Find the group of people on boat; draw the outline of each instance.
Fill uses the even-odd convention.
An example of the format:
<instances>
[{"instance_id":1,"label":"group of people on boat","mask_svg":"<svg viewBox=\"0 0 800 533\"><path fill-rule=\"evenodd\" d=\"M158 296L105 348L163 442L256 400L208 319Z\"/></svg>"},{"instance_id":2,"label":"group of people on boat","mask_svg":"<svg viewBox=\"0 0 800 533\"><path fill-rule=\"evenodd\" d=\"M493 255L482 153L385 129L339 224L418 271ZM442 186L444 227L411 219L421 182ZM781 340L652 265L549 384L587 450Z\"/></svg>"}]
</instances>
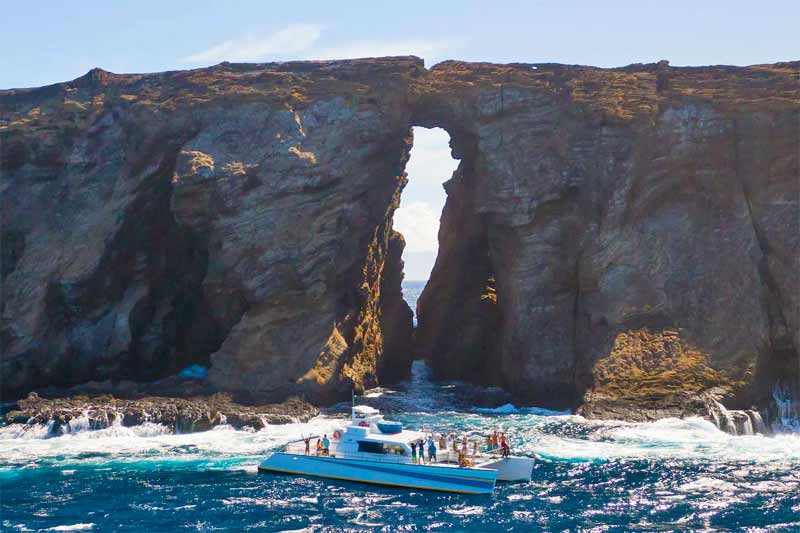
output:
<instances>
[{"instance_id":1,"label":"group of people on boat","mask_svg":"<svg viewBox=\"0 0 800 533\"><path fill-rule=\"evenodd\" d=\"M421 439L417 441L412 441L410 444L412 451L412 462L423 464L425 463L425 452L427 447L428 457L428 462L437 462L437 447L432 435L427 435L425 439Z\"/></svg>"},{"instance_id":2,"label":"group of people on boat","mask_svg":"<svg viewBox=\"0 0 800 533\"><path fill-rule=\"evenodd\" d=\"M438 435L438 441L434 439L434 435L428 434L425 438L410 442L412 453L411 457L413 463L423 464L437 462L437 450L451 450L457 454L459 466L471 466L478 454L478 441L472 441L471 452L467 436L463 435L460 439L453 433L447 435L443 433ZM486 437L486 451L490 452L500 449L503 457L510 457L510 447L504 433L494 432ZM330 456L330 441L326 433L322 438L316 438L315 451L317 456ZM311 437L304 437L305 455L311 455Z\"/></svg>"},{"instance_id":3,"label":"group of people on boat","mask_svg":"<svg viewBox=\"0 0 800 533\"><path fill-rule=\"evenodd\" d=\"M500 433L498 436L498 432L495 430L492 435L487 436L486 441L487 451L491 452L495 450L500 449L503 457L510 457L510 447L506 438L505 433Z\"/></svg>"},{"instance_id":4,"label":"group of people on boat","mask_svg":"<svg viewBox=\"0 0 800 533\"><path fill-rule=\"evenodd\" d=\"M479 452L478 447L478 441L472 441L471 446L466 434L459 438L453 433L447 435L443 433L438 435L438 441L434 440L434 436L429 434L425 438L410 443L412 451L412 462L421 464L437 462L437 450L451 450L457 454L459 466L471 466ZM486 451L490 452L500 448L503 457L510 457L510 447L504 433L498 434L495 430L492 435L487 436L486 440L487 446ZM427 461L425 454L427 449Z\"/></svg>"},{"instance_id":5,"label":"group of people on boat","mask_svg":"<svg viewBox=\"0 0 800 533\"><path fill-rule=\"evenodd\" d=\"M316 455L321 456L330 456L330 441L326 433L321 439L317 438L315 446ZM305 447L305 454L310 456L310 447L311 437L304 437L303 439Z\"/></svg>"}]
</instances>

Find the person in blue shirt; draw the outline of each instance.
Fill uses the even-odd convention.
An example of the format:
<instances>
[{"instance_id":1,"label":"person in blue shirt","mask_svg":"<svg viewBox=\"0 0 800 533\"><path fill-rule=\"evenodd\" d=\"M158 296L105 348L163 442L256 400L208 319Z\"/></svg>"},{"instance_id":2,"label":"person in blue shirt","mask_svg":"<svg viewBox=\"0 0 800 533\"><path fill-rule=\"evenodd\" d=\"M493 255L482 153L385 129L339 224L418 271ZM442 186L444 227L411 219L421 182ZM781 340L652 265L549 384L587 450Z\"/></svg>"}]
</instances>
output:
<instances>
[{"instance_id":1,"label":"person in blue shirt","mask_svg":"<svg viewBox=\"0 0 800 533\"><path fill-rule=\"evenodd\" d=\"M412 453L412 463L417 463L417 443L416 441L412 441L410 445L411 445Z\"/></svg>"},{"instance_id":2,"label":"person in blue shirt","mask_svg":"<svg viewBox=\"0 0 800 533\"><path fill-rule=\"evenodd\" d=\"M433 438L429 435L427 445L428 443L428 448L429 462L436 462L436 447Z\"/></svg>"},{"instance_id":3,"label":"person in blue shirt","mask_svg":"<svg viewBox=\"0 0 800 533\"><path fill-rule=\"evenodd\" d=\"M327 434L325 434L322 441L323 447L323 455L328 456L329 454L330 445L330 441L327 436Z\"/></svg>"}]
</instances>

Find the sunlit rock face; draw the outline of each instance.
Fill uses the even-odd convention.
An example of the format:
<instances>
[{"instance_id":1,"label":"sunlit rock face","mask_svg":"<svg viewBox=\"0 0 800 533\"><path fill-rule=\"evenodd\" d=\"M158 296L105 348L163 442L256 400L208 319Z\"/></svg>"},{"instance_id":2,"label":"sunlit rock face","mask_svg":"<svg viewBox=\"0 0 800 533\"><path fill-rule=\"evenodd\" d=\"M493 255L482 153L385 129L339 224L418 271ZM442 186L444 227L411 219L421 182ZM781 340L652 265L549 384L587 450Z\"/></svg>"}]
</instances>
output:
<instances>
[{"instance_id":1,"label":"sunlit rock face","mask_svg":"<svg viewBox=\"0 0 800 533\"><path fill-rule=\"evenodd\" d=\"M188 363L210 364L209 383L245 401L264 401L299 393L322 403L378 383L378 360L395 356L385 351L382 322L400 322L386 345L407 357L412 319L400 291L402 240L392 236L391 218L405 181L403 170L410 148L407 80L423 70L419 59L266 65L222 65L206 70L139 76L94 71L73 82L39 89L1 93L3 156L3 396L14 397L38 386L65 386L94 379L119 378L150 380L174 373Z\"/></svg>"},{"instance_id":2,"label":"sunlit rock face","mask_svg":"<svg viewBox=\"0 0 800 533\"><path fill-rule=\"evenodd\" d=\"M677 335L721 381L728 406L767 405L776 383L793 383L799 374L800 236L798 225L798 62L754 67L671 68L665 63L610 69L553 65L499 65L446 62L426 71L419 59L409 57L345 61L219 66L194 71L120 76L96 70L72 82L37 89L0 91L0 140L2 147L3 396L13 398L39 386L66 386L95 379L157 380L191 363L210 365L208 384L246 401L278 400L295 393L322 403L407 374L415 352L427 358L438 376L501 385L526 401L563 407L581 405L623 335ZM446 184L448 196L439 236L440 253L429 284L419 301L419 326L412 345L411 313L401 298L403 239L391 229L402 186L413 126L446 128L461 166Z\"/></svg>"},{"instance_id":3,"label":"sunlit rock face","mask_svg":"<svg viewBox=\"0 0 800 533\"><path fill-rule=\"evenodd\" d=\"M727 387L716 391L733 406L765 405L774 383L798 376L798 314L800 238L798 211L798 63L746 68L671 68L665 63L609 70L555 65L481 65L451 62L435 66L427 77L416 119L424 126L439 125L448 129L462 167L446 185L448 196L440 233L440 253L428 287L419 300L418 350L430 358L438 375L499 384L533 403L563 407L578 406L596 384L596 366L612 355L617 338L645 329L652 335L675 334L707 358L709 367L722 375ZM639 400L619 392L622 401L634 406ZM667 391L667 382L653 383L649 389ZM669 353L659 352L653 360L670 360Z\"/></svg>"}]
</instances>

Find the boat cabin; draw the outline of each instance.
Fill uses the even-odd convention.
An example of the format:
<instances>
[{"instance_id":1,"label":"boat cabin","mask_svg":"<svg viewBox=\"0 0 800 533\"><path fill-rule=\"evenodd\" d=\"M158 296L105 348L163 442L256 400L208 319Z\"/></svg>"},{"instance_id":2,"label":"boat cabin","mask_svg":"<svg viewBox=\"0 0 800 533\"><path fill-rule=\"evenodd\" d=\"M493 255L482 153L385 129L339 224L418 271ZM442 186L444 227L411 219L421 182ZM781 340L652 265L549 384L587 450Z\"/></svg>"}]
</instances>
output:
<instances>
[{"instance_id":1,"label":"boat cabin","mask_svg":"<svg viewBox=\"0 0 800 533\"><path fill-rule=\"evenodd\" d=\"M377 409L362 405L352 407L351 425L334 434L334 446L336 457L356 457L367 458L381 456L395 457L399 461L411 457L411 448L410 443L424 439L425 435L420 432L404 430L399 422L386 421Z\"/></svg>"}]
</instances>

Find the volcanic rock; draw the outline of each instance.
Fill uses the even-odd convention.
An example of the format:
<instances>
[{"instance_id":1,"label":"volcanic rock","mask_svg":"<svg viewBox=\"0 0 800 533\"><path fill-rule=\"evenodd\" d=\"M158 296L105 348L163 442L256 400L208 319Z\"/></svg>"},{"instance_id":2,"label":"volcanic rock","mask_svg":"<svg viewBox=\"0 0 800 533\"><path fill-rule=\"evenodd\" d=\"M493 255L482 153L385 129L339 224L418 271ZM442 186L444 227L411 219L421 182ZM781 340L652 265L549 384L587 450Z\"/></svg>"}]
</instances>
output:
<instances>
[{"instance_id":1,"label":"volcanic rock","mask_svg":"<svg viewBox=\"0 0 800 533\"><path fill-rule=\"evenodd\" d=\"M90 396L79 395L66 398L45 399L34 393L19 401L15 410L6 413L5 422L12 424L24 424L28 427L48 424L50 433L55 435L89 429L93 430L106 428L116 425L127 427L140 425L147 422L166 426L176 432L185 433L204 431L216 426L226 424L238 429L248 427L259 431L268 425L306 422L320 413L317 408L296 398L290 398L279 404L255 406L243 406L232 401L229 395L220 394L204 397L176 398L162 397L146 397L133 400L116 398L110 395Z\"/></svg>"},{"instance_id":2,"label":"volcanic rock","mask_svg":"<svg viewBox=\"0 0 800 533\"><path fill-rule=\"evenodd\" d=\"M621 338L678 334L715 378L698 388L671 387L665 396L698 395L723 383L731 407L767 406L775 384L797 391L800 373L800 252L798 156L800 141L800 63L679 68L663 62L610 69L549 64L491 64L448 61L426 70L418 57L342 61L217 65L206 69L126 76L95 69L79 79L42 88L0 91L0 200L2 207L2 397L17 398L36 388L108 380L146 382L172 375L191 363L210 367L207 386L249 402L278 401L296 393L325 404L385 381L406 377L414 352L427 357L438 376L502 386L520 400L555 407L577 407L584 403ZM419 324L412 343L411 315L400 296L402 242L391 225L404 183L413 126L445 127L460 166L446 185L448 195L440 233L441 253L418 306Z\"/></svg>"}]
</instances>

